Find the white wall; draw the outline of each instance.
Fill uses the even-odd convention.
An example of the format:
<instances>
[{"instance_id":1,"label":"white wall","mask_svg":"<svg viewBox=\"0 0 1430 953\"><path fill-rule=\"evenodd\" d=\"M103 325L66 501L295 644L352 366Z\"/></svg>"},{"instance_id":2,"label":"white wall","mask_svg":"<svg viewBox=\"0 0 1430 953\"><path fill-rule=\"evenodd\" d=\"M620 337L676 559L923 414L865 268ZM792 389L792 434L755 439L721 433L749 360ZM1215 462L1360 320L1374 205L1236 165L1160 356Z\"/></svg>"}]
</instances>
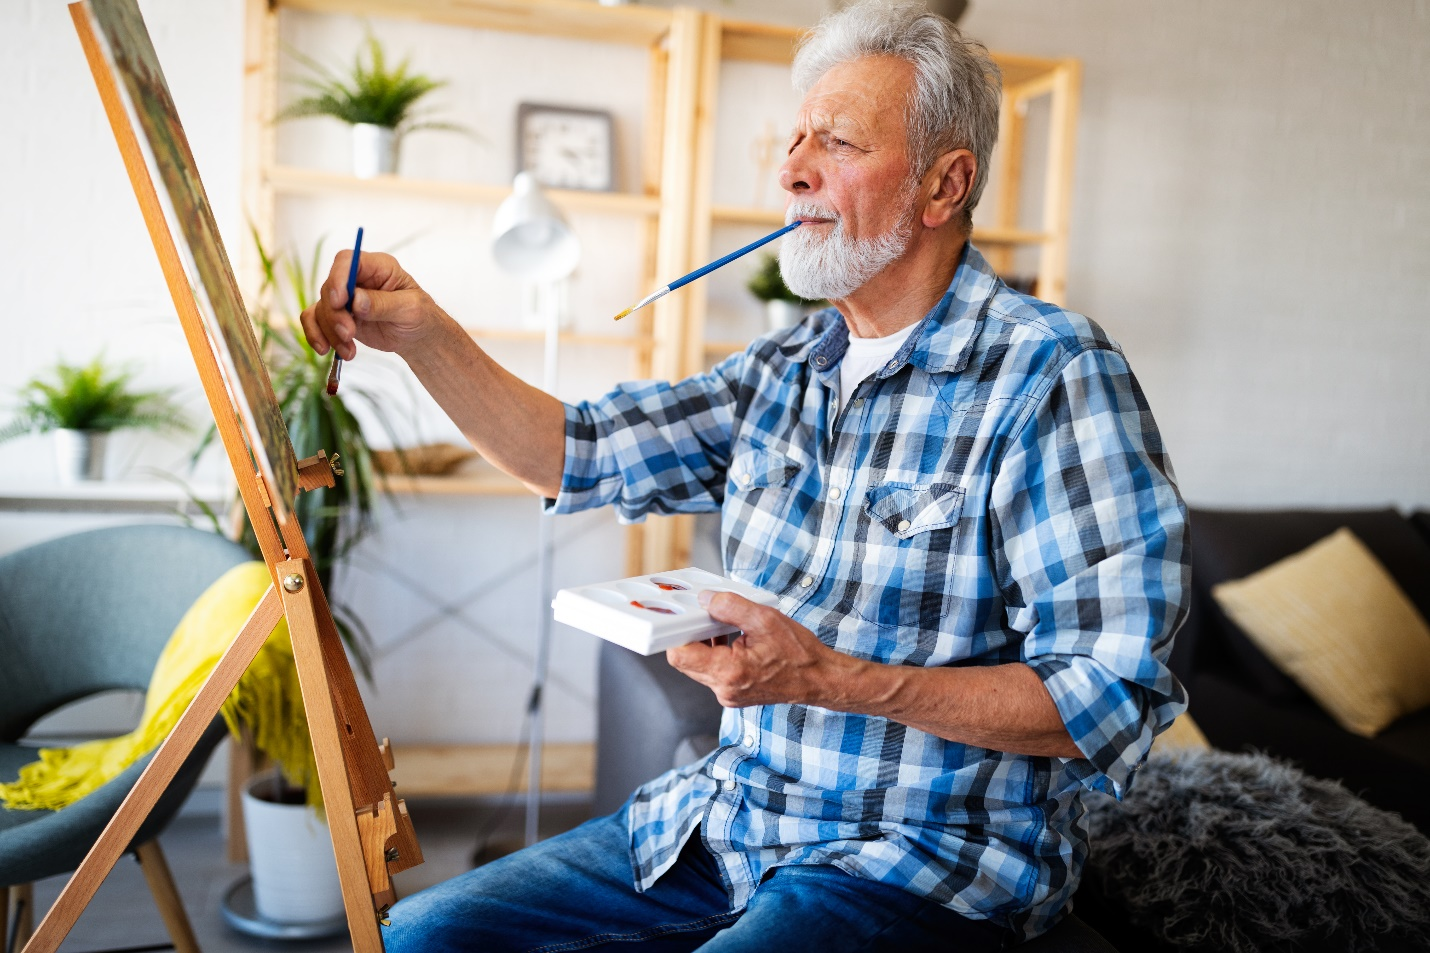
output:
<instances>
[{"instance_id":1,"label":"white wall","mask_svg":"<svg viewBox=\"0 0 1430 953\"><path fill-rule=\"evenodd\" d=\"M1084 72L1069 280L1070 304L1096 318L1124 344L1156 413L1188 499L1202 505L1430 505L1430 267L1430 189L1424 171L1430 167L1430 3L1399 0L1149 3L1132 0L975 0L964 26L992 48L1082 59Z\"/></svg>"},{"instance_id":2,"label":"white wall","mask_svg":"<svg viewBox=\"0 0 1430 953\"><path fill-rule=\"evenodd\" d=\"M1423 94L1430 81L1430 3L1281 0L1145 4L1136 0L976 0L965 26L999 50L1081 57L1085 76L1074 207L1070 299L1124 342L1162 425L1189 500L1216 505L1383 504L1430 506L1430 329L1425 251L1430 248L1430 131ZM140 361L145 384L183 386L199 408L197 384L126 179L61 0L13 0L0 6L0 108L10 129L0 145L0 253L7 278L0 371L0 415L11 388L60 356L83 360L103 345L111 357ZM452 602L531 559L531 519L522 500L407 504L361 554L339 590L369 616L382 649L372 717L387 733L410 740L511 740L521 713L535 612L529 568L467 606L467 621L428 612L434 604L395 579L394 564ZM140 0L229 247L242 238L239 180L241 29L239 0ZM434 231L411 247L438 287L480 319L513 298L510 289L482 284L472 273L489 211L433 210ZM592 640L566 632L556 654L566 699L553 703L552 733L569 739L591 736ZM600 515L563 524L581 539L564 550L557 583L580 581L620 565L621 532ZM284 213L299 248L326 230L337 248L359 213L317 200ZM625 301L628 279L616 274L621 226L588 219L577 227L617 236L584 267L592 298ZM51 479L48 442L28 439L0 446L0 478ZM117 469L181 465L185 446L143 438L121 449ZM525 77L533 52L522 43L483 48L482 69ZM476 87L484 111L472 115L506 135L510 90ZM786 94L760 91L758 70L728 79L764 117ZM0 514L0 552L43 534L34 520ZM610 92L611 108L628 112L644 72L616 61L602 67L630 77ZM285 148L338 149L329 129L285 128ZM774 18L771 3L712 5L725 14ZM473 168L509 152L500 140L468 154ZM500 355L535 374L536 355L508 345ZM736 309L739 285L726 282L712 310ZM399 232L396 213L373 205L370 223ZM787 18L807 20L821 4L800 0ZM467 72L442 60L429 68L467 82ZM596 97L574 74L569 100ZM443 40L431 50L450 60L462 53ZM744 184L731 186L728 200L746 202ZM439 133L412 142L443 149ZM580 370L619 375L619 365ZM456 161L433 153L417 163Z\"/></svg>"},{"instance_id":3,"label":"white wall","mask_svg":"<svg viewBox=\"0 0 1430 953\"><path fill-rule=\"evenodd\" d=\"M86 362L102 349L111 361L132 364L145 387L178 387L198 420L204 413L199 384L113 138L64 3L59 0L13 0L0 5L0 109L6 117L6 132L0 136L0 256L6 278L5 306L0 316L0 412L7 420L14 388L59 359ZM141 4L207 188L221 232L231 246L242 234L239 193L241 125L242 9L239 0L145 0ZM180 471L193 440L163 441L120 433L111 454L110 472L118 476L150 465ZM49 438L24 438L0 446L0 477L53 480Z\"/></svg>"}]
</instances>

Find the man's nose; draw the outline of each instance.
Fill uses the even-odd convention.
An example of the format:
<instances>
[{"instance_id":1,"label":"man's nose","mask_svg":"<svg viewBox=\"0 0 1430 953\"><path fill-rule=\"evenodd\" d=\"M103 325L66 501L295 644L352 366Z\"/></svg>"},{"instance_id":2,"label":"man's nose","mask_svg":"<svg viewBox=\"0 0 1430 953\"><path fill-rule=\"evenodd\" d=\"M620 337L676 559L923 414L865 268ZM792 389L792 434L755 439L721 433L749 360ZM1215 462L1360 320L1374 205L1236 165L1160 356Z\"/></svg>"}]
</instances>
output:
<instances>
[{"instance_id":1,"label":"man's nose","mask_svg":"<svg viewBox=\"0 0 1430 953\"><path fill-rule=\"evenodd\" d=\"M810 138L806 138L792 149L780 167L778 180L781 188L792 194L799 194L816 191L819 183L819 177L812 161Z\"/></svg>"}]
</instances>

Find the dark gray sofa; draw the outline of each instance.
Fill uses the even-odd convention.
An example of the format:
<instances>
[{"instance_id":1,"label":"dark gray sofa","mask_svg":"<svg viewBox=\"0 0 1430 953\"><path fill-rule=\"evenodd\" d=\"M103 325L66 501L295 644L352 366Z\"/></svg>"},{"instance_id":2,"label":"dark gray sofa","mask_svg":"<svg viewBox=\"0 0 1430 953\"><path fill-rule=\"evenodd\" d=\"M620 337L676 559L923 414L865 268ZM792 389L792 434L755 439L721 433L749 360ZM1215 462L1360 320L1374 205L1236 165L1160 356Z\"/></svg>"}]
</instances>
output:
<instances>
[{"instance_id":1,"label":"dark gray sofa","mask_svg":"<svg viewBox=\"0 0 1430 953\"><path fill-rule=\"evenodd\" d=\"M1229 511L1196 509L1190 513L1193 550L1193 596L1188 621L1178 636L1170 665L1189 690L1191 714L1215 747L1231 751L1258 749L1296 764L1311 775L1339 781L1373 805L1397 813L1430 835L1430 708L1407 715L1373 738L1362 738L1344 730L1270 661L1216 605L1210 590L1222 581L1240 578L1299 551L1344 526L1364 542L1424 616L1430 619L1430 512L1406 518L1393 509L1350 510Z\"/></svg>"}]
</instances>

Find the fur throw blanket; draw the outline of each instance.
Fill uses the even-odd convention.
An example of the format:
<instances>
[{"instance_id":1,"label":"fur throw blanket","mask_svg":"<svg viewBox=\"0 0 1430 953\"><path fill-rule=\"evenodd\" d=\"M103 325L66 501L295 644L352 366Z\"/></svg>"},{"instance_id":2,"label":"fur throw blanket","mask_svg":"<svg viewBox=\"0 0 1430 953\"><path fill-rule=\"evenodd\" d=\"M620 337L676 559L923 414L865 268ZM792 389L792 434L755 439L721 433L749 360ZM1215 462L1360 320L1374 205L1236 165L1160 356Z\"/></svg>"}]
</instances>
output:
<instances>
[{"instance_id":1,"label":"fur throw blanket","mask_svg":"<svg viewBox=\"0 0 1430 953\"><path fill-rule=\"evenodd\" d=\"M1129 920L1171 946L1252 953L1296 947L1298 940L1336 938L1336 947L1352 952L1373 949L1388 939L1398 947L1430 950L1430 841L1397 815L1374 808L1338 784L1314 778L1263 755L1205 751L1153 757L1138 774L1136 785L1123 802L1099 796L1089 805L1090 853L1086 875L1090 886L1125 911Z\"/></svg>"}]
</instances>

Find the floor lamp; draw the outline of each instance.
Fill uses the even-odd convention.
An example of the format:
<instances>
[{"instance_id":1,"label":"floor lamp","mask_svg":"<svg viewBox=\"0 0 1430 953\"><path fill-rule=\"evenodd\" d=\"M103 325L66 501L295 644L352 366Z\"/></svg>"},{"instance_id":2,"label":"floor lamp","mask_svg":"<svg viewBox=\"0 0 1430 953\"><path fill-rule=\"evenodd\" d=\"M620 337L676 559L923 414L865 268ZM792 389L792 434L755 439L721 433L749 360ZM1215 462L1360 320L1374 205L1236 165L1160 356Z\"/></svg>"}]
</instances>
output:
<instances>
[{"instance_id":1,"label":"floor lamp","mask_svg":"<svg viewBox=\"0 0 1430 953\"><path fill-rule=\"evenodd\" d=\"M580 244L562 215L528 172L516 175L512 193L497 209L493 224L492 253L500 269L524 281L523 305L540 317L544 333L544 364L543 387L548 393L555 394L559 354L559 329L565 302L566 281L581 257ZM525 845L537 843L544 722L544 691L549 664L552 624L554 537L553 517L543 512L539 519L537 574L539 606L538 646L529 712L531 733L525 825Z\"/></svg>"}]
</instances>

